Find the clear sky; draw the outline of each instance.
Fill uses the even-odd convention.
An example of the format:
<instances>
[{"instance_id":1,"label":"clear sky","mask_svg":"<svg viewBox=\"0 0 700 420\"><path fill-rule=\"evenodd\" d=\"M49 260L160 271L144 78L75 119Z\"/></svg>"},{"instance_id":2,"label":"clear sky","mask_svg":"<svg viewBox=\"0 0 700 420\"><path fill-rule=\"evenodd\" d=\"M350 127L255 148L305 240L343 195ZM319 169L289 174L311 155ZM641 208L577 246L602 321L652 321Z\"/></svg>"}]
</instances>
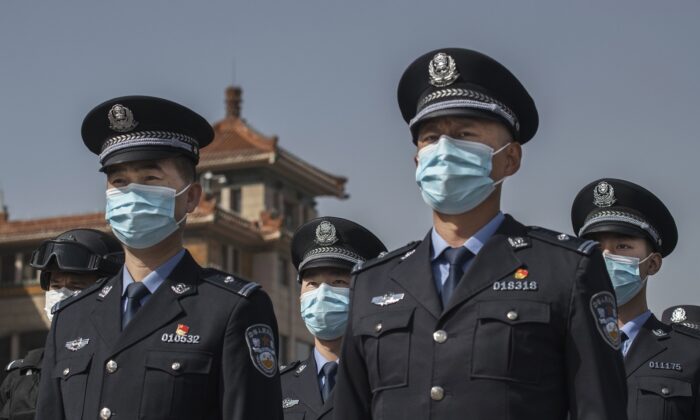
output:
<instances>
[{"instance_id":1,"label":"clear sky","mask_svg":"<svg viewBox=\"0 0 700 420\"><path fill-rule=\"evenodd\" d=\"M451 46L478 49L502 62L518 76L536 101L540 114L540 132L524 148L523 169L505 182L503 209L525 223L570 232L570 204L580 187L603 176L623 178L643 185L661 197L675 216L681 236L677 250L665 260L661 273L650 280L650 306L657 312L674 303L700 303L700 281L696 277L700 223L692 218L700 204L697 169L700 84L700 4L696 1L508 1L494 0L418 1L358 0L236 1L132 0L110 1L0 1L0 188L13 219L96 211L104 208L103 181L96 158L83 147L80 137L81 118L95 105L114 96L145 94L166 97L191 107L213 122L224 116L223 89L233 83L244 87L243 117L259 131L280 136L281 146L324 169L348 177L349 200L319 199L320 213L350 218L370 227L392 248L423 237L430 227L430 212L422 201L414 181L413 146L395 100L396 87L401 73L414 58L432 49Z\"/></svg>"}]
</instances>

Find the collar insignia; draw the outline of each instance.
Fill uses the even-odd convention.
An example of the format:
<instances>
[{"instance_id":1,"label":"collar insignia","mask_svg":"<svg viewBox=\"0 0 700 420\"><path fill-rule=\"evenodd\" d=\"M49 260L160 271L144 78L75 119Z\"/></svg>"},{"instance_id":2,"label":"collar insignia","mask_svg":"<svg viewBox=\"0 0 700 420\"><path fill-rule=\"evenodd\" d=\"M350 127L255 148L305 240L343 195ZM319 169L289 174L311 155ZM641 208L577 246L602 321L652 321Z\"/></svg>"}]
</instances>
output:
<instances>
[{"instance_id":1,"label":"collar insignia","mask_svg":"<svg viewBox=\"0 0 700 420\"><path fill-rule=\"evenodd\" d=\"M180 295L190 290L190 286L188 286L183 283L179 283L170 287L176 293Z\"/></svg>"},{"instance_id":2,"label":"collar insignia","mask_svg":"<svg viewBox=\"0 0 700 420\"><path fill-rule=\"evenodd\" d=\"M306 363L302 363L295 371L295 374L300 374L306 367L307 366Z\"/></svg>"},{"instance_id":3,"label":"collar insignia","mask_svg":"<svg viewBox=\"0 0 700 420\"><path fill-rule=\"evenodd\" d=\"M112 285L108 285L108 286L103 287L98 296L101 298L105 298L109 293L112 289L113 287Z\"/></svg>"},{"instance_id":4,"label":"collar insignia","mask_svg":"<svg viewBox=\"0 0 700 420\"><path fill-rule=\"evenodd\" d=\"M594 204L598 207L609 207L613 205L617 200L614 193L614 188L608 183L604 181L600 181L594 189L593 193L594 197Z\"/></svg>"},{"instance_id":5,"label":"collar insignia","mask_svg":"<svg viewBox=\"0 0 700 420\"><path fill-rule=\"evenodd\" d=\"M651 331L655 336L660 337L664 337L668 335L664 330L660 329L655 329Z\"/></svg>"},{"instance_id":6,"label":"collar insignia","mask_svg":"<svg viewBox=\"0 0 700 420\"><path fill-rule=\"evenodd\" d=\"M435 55L429 64L428 68L429 76L429 83L436 87L443 87L448 86L454 83L460 75L457 69L454 59L446 53L440 52Z\"/></svg>"},{"instance_id":7,"label":"collar insignia","mask_svg":"<svg viewBox=\"0 0 700 420\"><path fill-rule=\"evenodd\" d=\"M84 339L82 338L78 338L78 339L66 342L65 347L69 350L74 352L79 350L83 348L88 344L90 340L88 338Z\"/></svg>"},{"instance_id":8,"label":"collar insignia","mask_svg":"<svg viewBox=\"0 0 700 420\"><path fill-rule=\"evenodd\" d=\"M376 296L371 299L371 303L380 306L385 306L397 303L405 297L404 293L387 293L380 296Z\"/></svg>"},{"instance_id":9,"label":"collar insignia","mask_svg":"<svg viewBox=\"0 0 700 420\"><path fill-rule=\"evenodd\" d=\"M336 234L336 229L334 225L328 221L323 221L316 227L316 236L315 241L318 245L323 246L328 246L332 245L338 241Z\"/></svg>"},{"instance_id":10,"label":"collar insignia","mask_svg":"<svg viewBox=\"0 0 700 420\"><path fill-rule=\"evenodd\" d=\"M298 399L285 398L282 402L282 408L284 409L292 407L300 403Z\"/></svg>"},{"instance_id":11,"label":"collar insignia","mask_svg":"<svg viewBox=\"0 0 700 420\"><path fill-rule=\"evenodd\" d=\"M413 249L409 251L401 257L401 261L405 260L406 259L412 255L414 252L415 254L415 249Z\"/></svg>"},{"instance_id":12,"label":"collar insignia","mask_svg":"<svg viewBox=\"0 0 700 420\"><path fill-rule=\"evenodd\" d=\"M132 111L128 108L120 104L116 104L108 111L109 128L118 132L127 132L132 130L139 124L134 119Z\"/></svg>"},{"instance_id":13,"label":"collar insignia","mask_svg":"<svg viewBox=\"0 0 700 420\"><path fill-rule=\"evenodd\" d=\"M672 312L671 321L675 323L684 322L687 318L686 312L683 307L678 307Z\"/></svg>"},{"instance_id":14,"label":"collar insignia","mask_svg":"<svg viewBox=\"0 0 700 420\"><path fill-rule=\"evenodd\" d=\"M508 241L512 248L517 249L515 250L519 249L524 248L529 246L529 243L525 238L521 237L510 237L509 236Z\"/></svg>"}]
</instances>

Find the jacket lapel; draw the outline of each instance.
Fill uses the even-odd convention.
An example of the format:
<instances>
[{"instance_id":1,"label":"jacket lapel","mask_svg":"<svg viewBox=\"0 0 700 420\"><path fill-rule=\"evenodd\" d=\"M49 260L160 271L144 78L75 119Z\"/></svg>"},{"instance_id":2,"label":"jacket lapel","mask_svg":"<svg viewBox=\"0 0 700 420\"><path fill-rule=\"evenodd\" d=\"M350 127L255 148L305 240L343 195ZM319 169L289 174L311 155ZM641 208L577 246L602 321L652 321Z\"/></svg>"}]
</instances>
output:
<instances>
[{"instance_id":1,"label":"jacket lapel","mask_svg":"<svg viewBox=\"0 0 700 420\"><path fill-rule=\"evenodd\" d=\"M121 315L122 311L121 307L122 275L123 268L117 274L108 281L97 294L97 303L89 318L97 332L108 347L112 347L121 333Z\"/></svg>"},{"instance_id":2,"label":"jacket lapel","mask_svg":"<svg viewBox=\"0 0 700 420\"><path fill-rule=\"evenodd\" d=\"M661 322L652 314L639 331L632 344L624 360L627 377L631 376L633 373L653 357L667 349L663 341L669 337L668 334L669 327ZM655 335L654 330L659 334L660 330L663 334Z\"/></svg>"},{"instance_id":3,"label":"jacket lapel","mask_svg":"<svg viewBox=\"0 0 700 420\"><path fill-rule=\"evenodd\" d=\"M312 350L306 362L306 367L302 372L298 374L299 378L299 385L296 391L300 400L313 410L315 415L319 414L323 407L323 404L320 391L318 377L318 371L314 355L314 351Z\"/></svg>"},{"instance_id":4,"label":"jacket lapel","mask_svg":"<svg viewBox=\"0 0 700 420\"><path fill-rule=\"evenodd\" d=\"M442 309L440 300L435 287L430 259L431 255L431 234L429 231L424 240L416 247L414 252L406 257L391 271L390 277L417 300L435 319L439 318Z\"/></svg>"},{"instance_id":5,"label":"jacket lapel","mask_svg":"<svg viewBox=\"0 0 700 420\"><path fill-rule=\"evenodd\" d=\"M507 216L501 224L495 234L486 242L462 277L444 311L443 315L500 279L510 274L523 265L517 257L508 241L509 236L524 236L526 231L525 227L516 221L511 216Z\"/></svg>"},{"instance_id":6,"label":"jacket lapel","mask_svg":"<svg viewBox=\"0 0 700 420\"><path fill-rule=\"evenodd\" d=\"M148 336L154 331L169 323L184 311L179 300L187 296L195 294L201 269L187 251L182 259L143 307L139 310L131 321L122 332L114 346L112 354L115 354ZM121 317L121 309L117 312Z\"/></svg>"}]
</instances>

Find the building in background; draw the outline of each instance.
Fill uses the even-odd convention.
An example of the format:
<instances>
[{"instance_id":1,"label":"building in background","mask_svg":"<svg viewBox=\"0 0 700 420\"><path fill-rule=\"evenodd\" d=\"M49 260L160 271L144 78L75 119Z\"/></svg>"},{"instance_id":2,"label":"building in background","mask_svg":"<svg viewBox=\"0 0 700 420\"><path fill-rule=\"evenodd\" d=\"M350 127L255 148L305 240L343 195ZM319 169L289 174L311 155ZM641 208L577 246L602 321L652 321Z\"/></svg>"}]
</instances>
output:
<instances>
[{"instance_id":1,"label":"building in background","mask_svg":"<svg viewBox=\"0 0 700 420\"><path fill-rule=\"evenodd\" d=\"M332 196L345 200L345 178L328 173L279 147L277 137L266 136L256 131L241 118L241 88L229 87L226 91L226 117L214 124L215 140L201 152L197 173L206 193L196 211L188 216L184 244L200 264L233 273L260 283L272 299L279 325L281 362L305 358L313 342L299 315L299 291L295 271L289 259L291 235L298 226L317 216L315 198L321 196ZM44 292L39 288L37 272L28 265L32 251L43 241L70 229L91 228L109 232L103 213L96 213L26 220L10 220L6 206L0 202L0 363L19 357L30 349L43 346L48 326L42 315L44 304Z\"/></svg>"}]
</instances>

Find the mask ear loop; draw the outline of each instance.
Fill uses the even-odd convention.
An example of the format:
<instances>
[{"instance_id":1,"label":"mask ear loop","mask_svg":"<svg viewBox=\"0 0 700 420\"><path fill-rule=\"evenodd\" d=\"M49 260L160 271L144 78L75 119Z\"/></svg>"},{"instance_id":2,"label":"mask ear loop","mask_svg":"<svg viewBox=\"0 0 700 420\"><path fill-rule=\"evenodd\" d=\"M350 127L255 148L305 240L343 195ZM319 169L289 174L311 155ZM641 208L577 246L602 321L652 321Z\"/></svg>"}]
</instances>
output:
<instances>
[{"instance_id":1,"label":"mask ear loop","mask_svg":"<svg viewBox=\"0 0 700 420\"><path fill-rule=\"evenodd\" d=\"M192 183L190 183L180 191L175 194L174 197L178 197L179 196L185 192L191 187ZM186 217L187 219L187 211L182 218L178 221L176 223L178 226L185 221Z\"/></svg>"},{"instance_id":2,"label":"mask ear loop","mask_svg":"<svg viewBox=\"0 0 700 420\"><path fill-rule=\"evenodd\" d=\"M492 153L492 157L501 152L511 145L514 142L512 141L508 142L508 143ZM506 175L498 181L495 181L493 185L495 187L499 185L504 182L507 177Z\"/></svg>"}]
</instances>

